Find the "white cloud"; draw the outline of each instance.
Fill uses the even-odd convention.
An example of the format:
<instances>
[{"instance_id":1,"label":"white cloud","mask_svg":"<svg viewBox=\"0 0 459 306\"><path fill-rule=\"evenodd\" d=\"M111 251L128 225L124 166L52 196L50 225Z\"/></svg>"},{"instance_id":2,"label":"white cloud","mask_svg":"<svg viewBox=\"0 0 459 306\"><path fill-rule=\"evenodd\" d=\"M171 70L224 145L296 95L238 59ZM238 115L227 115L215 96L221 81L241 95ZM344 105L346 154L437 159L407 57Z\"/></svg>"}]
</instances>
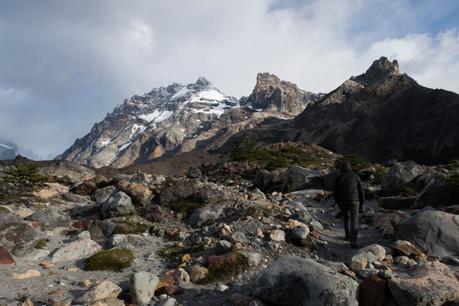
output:
<instances>
[{"instance_id":1,"label":"white cloud","mask_svg":"<svg viewBox=\"0 0 459 306\"><path fill-rule=\"evenodd\" d=\"M0 128L0 135L16 140L20 145L35 149L42 154L58 154L71 144L75 138L83 136L95 122L100 120L126 97L148 91L154 87L177 81L185 83L193 81L203 74L225 93L236 96L249 95L253 87L257 71L268 71L294 82L306 90L326 92L332 90L350 76L360 74L377 58L383 55L398 59L402 69L426 86L440 87L459 92L459 85L456 81L459 62L459 35L457 29L446 30L436 35L413 31L397 33L406 18L406 26L411 29L426 20L413 20L413 7L395 3L379 14L371 11L385 6L384 1L329 1L215 0L104 1L64 1L37 2L30 1L25 9L16 3L0 5L0 39L4 42L0 46L0 57L6 59L0 63ZM27 93L18 104L3 92L11 88L27 88Z\"/></svg>"}]
</instances>

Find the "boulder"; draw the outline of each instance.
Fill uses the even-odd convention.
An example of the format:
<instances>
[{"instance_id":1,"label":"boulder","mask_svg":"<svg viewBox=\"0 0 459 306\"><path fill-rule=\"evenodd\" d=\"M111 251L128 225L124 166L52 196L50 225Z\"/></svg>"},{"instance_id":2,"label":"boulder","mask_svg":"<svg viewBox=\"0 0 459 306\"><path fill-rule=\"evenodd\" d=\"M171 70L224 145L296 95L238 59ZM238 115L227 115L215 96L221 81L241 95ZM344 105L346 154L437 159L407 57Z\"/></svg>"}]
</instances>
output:
<instances>
[{"instance_id":1,"label":"boulder","mask_svg":"<svg viewBox=\"0 0 459 306\"><path fill-rule=\"evenodd\" d=\"M146 184L141 183L134 181L124 179L119 181L117 185L118 189L125 193L131 197L134 203L137 203L144 206L149 204L153 196L152 192Z\"/></svg>"},{"instance_id":2,"label":"boulder","mask_svg":"<svg viewBox=\"0 0 459 306\"><path fill-rule=\"evenodd\" d=\"M91 194L91 199L97 203L102 203L106 201L117 189L115 186L109 186L102 188L95 191Z\"/></svg>"},{"instance_id":3,"label":"boulder","mask_svg":"<svg viewBox=\"0 0 459 306\"><path fill-rule=\"evenodd\" d=\"M283 183L282 192L291 192L307 188L312 178L320 177L320 172L316 170L305 168L297 165L293 165L288 167Z\"/></svg>"},{"instance_id":4,"label":"boulder","mask_svg":"<svg viewBox=\"0 0 459 306\"><path fill-rule=\"evenodd\" d=\"M381 187L383 192L389 192L395 189L400 186L409 182L420 175L424 173L424 168L412 161L408 161L404 162L399 162L392 166L382 179Z\"/></svg>"},{"instance_id":5,"label":"boulder","mask_svg":"<svg viewBox=\"0 0 459 306\"><path fill-rule=\"evenodd\" d=\"M40 210L34 213L24 220L30 221L34 221L39 222L42 227L46 228L52 228L60 226L64 226L68 224L70 220L69 216L63 213L62 211L55 207L51 206Z\"/></svg>"},{"instance_id":6,"label":"boulder","mask_svg":"<svg viewBox=\"0 0 459 306\"><path fill-rule=\"evenodd\" d=\"M454 303L459 303L459 281L455 275L454 271L447 266L437 261L433 261L414 268L410 271L393 278L389 279L389 289L398 305L421 305L438 306L443 305L449 302Z\"/></svg>"},{"instance_id":7,"label":"boulder","mask_svg":"<svg viewBox=\"0 0 459 306\"><path fill-rule=\"evenodd\" d=\"M257 188L266 193L270 193L274 191L278 191L282 190L284 180L286 171L285 169L279 169L271 172L264 169L257 169L255 175L253 179L253 186Z\"/></svg>"},{"instance_id":8,"label":"boulder","mask_svg":"<svg viewBox=\"0 0 459 306\"><path fill-rule=\"evenodd\" d=\"M155 292L155 289L159 282L159 278L154 274L147 272L141 271L143 272L138 272L134 273L133 278L132 276L131 292L132 301L137 305L142 306L148 306Z\"/></svg>"},{"instance_id":9,"label":"boulder","mask_svg":"<svg viewBox=\"0 0 459 306\"><path fill-rule=\"evenodd\" d=\"M306 244L307 238L309 234L309 228L305 225L295 226L291 228L288 229L287 234L287 240L295 245L301 246L305 246Z\"/></svg>"},{"instance_id":10,"label":"boulder","mask_svg":"<svg viewBox=\"0 0 459 306\"><path fill-rule=\"evenodd\" d=\"M21 220L22 219L16 215L10 213L0 212L0 244L2 247L13 255L18 256L22 256L32 249L35 244L35 240L37 235L34 229Z\"/></svg>"},{"instance_id":11,"label":"boulder","mask_svg":"<svg viewBox=\"0 0 459 306\"><path fill-rule=\"evenodd\" d=\"M334 270L308 258L292 257L282 257L269 267L255 280L253 294L263 301L271 304L288 306L293 305L305 306L330 305L337 305L358 306L357 295L358 283L352 279L348 277L338 273Z\"/></svg>"},{"instance_id":12,"label":"boulder","mask_svg":"<svg viewBox=\"0 0 459 306\"><path fill-rule=\"evenodd\" d=\"M122 291L120 287L114 283L110 281L106 280L94 285L86 292L75 300L74 303L79 304L86 304L84 305L92 304L109 299L118 297Z\"/></svg>"},{"instance_id":13,"label":"boulder","mask_svg":"<svg viewBox=\"0 0 459 306\"><path fill-rule=\"evenodd\" d=\"M414 208L420 209L429 206L433 207L444 206L451 204L452 198L453 198L450 190L444 180L440 178L435 177L431 179L419 194L416 199L414 203Z\"/></svg>"},{"instance_id":14,"label":"boulder","mask_svg":"<svg viewBox=\"0 0 459 306\"><path fill-rule=\"evenodd\" d=\"M67 244L58 249L53 253L51 257L53 262L58 262L73 261L87 258L95 254L103 248L94 241L87 238L83 237L80 239L78 239Z\"/></svg>"},{"instance_id":15,"label":"boulder","mask_svg":"<svg viewBox=\"0 0 459 306\"><path fill-rule=\"evenodd\" d=\"M214 221L220 216L221 212L220 210L215 211L205 207L203 208L198 208L194 209L190 216L189 215L188 222L189 224L194 227L200 227L206 224L207 223Z\"/></svg>"},{"instance_id":16,"label":"boulder","mask_svg":"<svg viewBox=\"0 0 459 306\"><path fill-rule=\"evenodd\" d=\"M372 264L376 262L381 261L385 258L386 254L385 248L377 244L373 244L362 248L357 251L355 255L351 258L350 267L353 271L358 272L366 268L368 264Z\"/></svg>"},{"instance_id":17,"label":"boulder","mask_svg":"<svg viewBox=\"0 0 459 306\"><path fill-rule=\"evenodd\" d=\"M188 174L186 175L190 178L200 178L202 177L202 173L199 167L190 167L188 170Z\"/></svg>"},{"instance_id":18,"label":"boulder","mask_svg":"<svg viewBox=\"0 0 459 306\"><path fill-rule=\"evenodd\" d=\"M95 241L102 241L110 237L113 233L115 229L116 225L115 223L111 222L108 220L94 220L89 227L89 231L91 236L91 239Z\"/></svg>"},{"instance_id":19,"label":"boulder","mask_svg":"<svg viewBox=\"0 0 459 306\"><path fill-rule=\"evenodd\" d=\"M101 216L104 218L109 218L114 217L125 216L135 214L135 208L132 203L131 199L125 192L119 191L111 195L109 199L102 204L101 209Z\"/></svg>"},{"instance_id":20,"label":"boulder","mask_svg":"<svg viewBox=\"0 0 459 306\"><path fill-rule=\"evenodd\" d=\"M389 197L382 197L378 199L379 203L380 206L385 209L397 210L400 209L407 209L411 208L414 204L417 198L414 196L409 197L397 196L391 196Z\"/></svg>"},{"instance_id":21,"label":"boulder","mask_svg":"<svg viewBox=\"0 0 459 306\"><path fill-rule=\"evenodd\" d=\"M459 232L459 216L439 211L422 211L400 222L397 232L396 237L399 240L405 240L409 241L426 252L428 255L439 256L459 256L459 237L457 233Z\"/></svg>"},{"instance_id":22,"label":"boulder","mask_svg":"<svg viewBox=\"0 0 459 306\"><path fill-rule=\"evenodd\" d=\"M67 201L75 203L80 203L80 204L92 202L88 196L84 196L75 194L69 192L64 194L63 193L63 198Z\"/></svg>"},{"instance_id":23,"label":"boulder","mask_svg":"<svg viewBox=\"0 0 459 306\"><path fill-rule=\"evenodd\" d=\"M366 278L360 283L359 288L359 306L386 306L386 302L388 298L388 292L386 282L385 280L376 275L373 275L367 278Z\"/></svg>"}]
</instances>

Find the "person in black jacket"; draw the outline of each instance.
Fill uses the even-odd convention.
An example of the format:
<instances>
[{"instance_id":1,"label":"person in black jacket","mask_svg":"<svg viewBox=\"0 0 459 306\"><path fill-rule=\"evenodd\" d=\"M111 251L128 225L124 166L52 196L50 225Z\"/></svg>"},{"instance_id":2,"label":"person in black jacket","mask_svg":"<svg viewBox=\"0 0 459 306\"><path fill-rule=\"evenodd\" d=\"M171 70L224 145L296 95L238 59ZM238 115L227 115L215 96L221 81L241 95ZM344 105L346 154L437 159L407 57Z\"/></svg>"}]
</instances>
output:
<instances>
[{"instance_id":1,"label":"person in black jacket","mask_svg":"<svg viewBox=\"0 0 459 306\"><path fill-rule=\"evenodd\" d=\"M352 171L350 163L346 162L342 164L341 172L337 177L334 186L333 194L335 201L338 205L343 213L345 234L346 240L350 240L352 247L358 248L358 242L357 244L359 225L359 212L362 212L364 200L365 200L361 181L358 175Z\"/></svg>"}]
</instances>

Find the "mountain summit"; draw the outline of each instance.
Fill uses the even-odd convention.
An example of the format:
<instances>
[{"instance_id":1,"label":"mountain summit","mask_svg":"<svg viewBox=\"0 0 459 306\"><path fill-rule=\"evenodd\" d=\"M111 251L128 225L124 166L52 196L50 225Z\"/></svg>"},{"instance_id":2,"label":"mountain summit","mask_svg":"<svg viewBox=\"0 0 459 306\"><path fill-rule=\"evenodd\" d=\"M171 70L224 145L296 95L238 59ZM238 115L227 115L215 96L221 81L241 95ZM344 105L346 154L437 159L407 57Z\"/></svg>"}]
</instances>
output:
<instances>
[{"instance_id":1,"label":"mountain summit","mask_svg":"<svg viewBox=\"0 0 459 306\"><path fill-rule=\"evenodd\" d=\"M166 87L159 87L141 96L137 95L127 99L103 120L95 125L85 137L76 140L72 146L57 158L80 163L97 168L106 166L123 167L136 163L192 150L199 145L211 148L217 146L234 134L245 128L251 128L268 117L276 117L280 119L289 119L298 114L310 103L317 100L317 95L300 90L294 84L283 81L273 75L269 75L270 81L266 82L261 80L267 74L260 74L253 94L241 104L238 99L224 94L202 76L194 83L186 85L174 83Z\"/></svg>"}]
</instances>

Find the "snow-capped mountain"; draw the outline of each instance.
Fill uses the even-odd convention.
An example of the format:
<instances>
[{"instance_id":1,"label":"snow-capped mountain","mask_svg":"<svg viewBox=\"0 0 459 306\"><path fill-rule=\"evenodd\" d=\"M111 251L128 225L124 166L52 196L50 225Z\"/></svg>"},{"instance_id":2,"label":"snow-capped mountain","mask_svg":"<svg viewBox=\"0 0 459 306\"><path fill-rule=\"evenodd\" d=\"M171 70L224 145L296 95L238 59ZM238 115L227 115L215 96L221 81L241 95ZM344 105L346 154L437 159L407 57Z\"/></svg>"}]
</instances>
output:
<instances>
[{"instance_id":1,"label":"snow-capped mountain","mask_svg":"<svg viewBox=\"0 0 459 306\"><path fill-rule=\"evenodd\" d=\"M257 109L250 103L246 103L242 107L236 98L226 95L216 88L206 78L200 77L195 83L184 85L175 83L165 87L156 88L142 96L136 95L126 100L103 120L95 124L90 133L77 141L58 158L80 163L98 168L106 166L121 167L171 154L190 151L200 144L212 147L222 139L226 138L244 128L249 128L267 117L273 116L285 119L289 119L298 113L286 112L282 106L282 110L270 107L263 109ZM310 102L303 99L301 111ZM258 77L256 88L261 83ZM210 138L214 144L208 143ZM284 83L281 90L285 90ZM279 95L284 99L285 95Z\"/></svg>"}]
</instances>

